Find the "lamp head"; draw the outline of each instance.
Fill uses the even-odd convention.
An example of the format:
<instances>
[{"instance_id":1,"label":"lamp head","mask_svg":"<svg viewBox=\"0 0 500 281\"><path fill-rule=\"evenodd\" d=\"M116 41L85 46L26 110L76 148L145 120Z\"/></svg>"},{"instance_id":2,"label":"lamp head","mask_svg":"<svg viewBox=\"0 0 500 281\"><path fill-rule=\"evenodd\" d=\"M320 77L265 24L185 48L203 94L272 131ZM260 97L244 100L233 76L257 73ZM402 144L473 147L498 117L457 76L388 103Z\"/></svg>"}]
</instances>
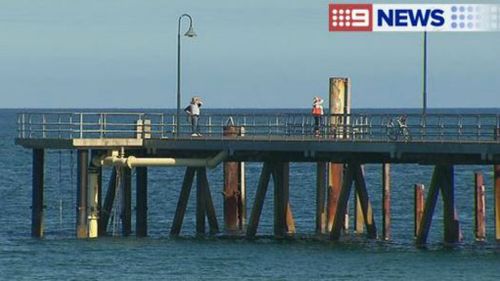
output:
<instances>
[{"instance_id":1,"label":"lamp head","mask_svg":"<svg viewBox=\"0 0 500 281\"><path fill-rule=\"evenodd\" d=\"M196 37L197 35L194 31L193 27L192 26L191 24L188 30L184 35L184 36L191 37Z\"/></svg>"}]
</instances>

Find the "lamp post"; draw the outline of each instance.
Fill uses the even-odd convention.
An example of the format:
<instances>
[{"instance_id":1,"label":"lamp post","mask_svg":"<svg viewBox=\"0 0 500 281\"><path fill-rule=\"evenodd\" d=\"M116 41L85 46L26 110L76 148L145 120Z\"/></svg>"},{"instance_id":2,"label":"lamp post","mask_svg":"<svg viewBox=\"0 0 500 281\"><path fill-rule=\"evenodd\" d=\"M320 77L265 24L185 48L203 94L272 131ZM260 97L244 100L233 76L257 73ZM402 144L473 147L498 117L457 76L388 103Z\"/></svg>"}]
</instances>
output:
<instances>
[{"instance_id":1,"label":"lamp post","mask_svg":"<svg viewBox=\"0 0 500 281\"><path fill-rule=\"evenodd\" d=\"M180 106L181 100L180 83L181 69L180 71L181 49L180 30L181 26L181 22L182 18L187 17L189 20L189 27L188 31L183 35L189 37L193 37L197 36L193 29L193 24L192 17L188 14L183 14L179 17L178 22L178 29L177 40L178 44L177 55L177 101L176 124L176 135L178 136L180 132Z\"/></svg>"},{"instance_id":2,"label":"lamp post","mask_svg":"<svg viewBox=\"0 0 500 281\"><path fill-rule=\"evenodd\" d=\"M423 112L422 113L424 117L426 115L427 107L427 33L428 32L424 31L423 46L423 110L422 108Z\"/></svg>"}]
</instances>

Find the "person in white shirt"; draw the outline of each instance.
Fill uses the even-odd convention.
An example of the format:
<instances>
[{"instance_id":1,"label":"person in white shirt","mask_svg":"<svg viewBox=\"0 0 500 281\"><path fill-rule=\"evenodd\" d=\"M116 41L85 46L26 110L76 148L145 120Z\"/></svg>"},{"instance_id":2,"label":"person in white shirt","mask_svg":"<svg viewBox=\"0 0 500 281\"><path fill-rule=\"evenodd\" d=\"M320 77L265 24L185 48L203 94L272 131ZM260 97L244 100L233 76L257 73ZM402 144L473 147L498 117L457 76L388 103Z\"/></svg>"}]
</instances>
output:
<instances>
[{"instance_id":1,"label":"person in white shirt","mask_svg":"<svg viewBox=\"0 0 500 281\"><path fill-rule=\"evenodd\" d=\"M192 97L190 104L183 110L187 113L191 123L192 131L192 136L201 136L199 129L198 123L200 114L200 108L203 104L200 97Z\"/></svg>"}]
</instances>

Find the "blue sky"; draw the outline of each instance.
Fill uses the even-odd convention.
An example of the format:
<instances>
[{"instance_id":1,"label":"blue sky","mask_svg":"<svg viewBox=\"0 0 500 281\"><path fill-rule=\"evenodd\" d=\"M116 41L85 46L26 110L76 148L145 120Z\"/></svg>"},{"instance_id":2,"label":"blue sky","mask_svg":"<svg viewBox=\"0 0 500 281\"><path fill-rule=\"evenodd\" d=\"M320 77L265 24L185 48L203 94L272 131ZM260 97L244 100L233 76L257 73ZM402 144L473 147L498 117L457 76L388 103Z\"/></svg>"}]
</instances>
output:
<instances>
[{"instance_id":1,"label":"blue sky","mask_svg":"<svg viewBox=\"0 0 500 281\"><path fill-rule=\"evenodd\" d=\"M284 108L309 107L312 96L328 96L328 78L332 76L350 76L353 84L352 106L358 108L421 107L422 34L415 33L328 33L328 1L319 0L299 1L216 1L188 0L178 1L156 0L44 0L0 0L0 73L1 97L0 108L18 107L85 107L174 108L176 103L176 81L177 19L184 11L193 15L196 38L182 38L182 81L183 105L193 94L204 97L206 108ZM500 107L500 33L431 33L429 37L429 107ZM423 1L419 3L476 3L476 1ZM380 3L406 3L414 1L372 1ZM500 1L483 1L480 3L499 3ZM185 31L188 25L186 20L182 27Z\"/></svg>"}]
</instances>

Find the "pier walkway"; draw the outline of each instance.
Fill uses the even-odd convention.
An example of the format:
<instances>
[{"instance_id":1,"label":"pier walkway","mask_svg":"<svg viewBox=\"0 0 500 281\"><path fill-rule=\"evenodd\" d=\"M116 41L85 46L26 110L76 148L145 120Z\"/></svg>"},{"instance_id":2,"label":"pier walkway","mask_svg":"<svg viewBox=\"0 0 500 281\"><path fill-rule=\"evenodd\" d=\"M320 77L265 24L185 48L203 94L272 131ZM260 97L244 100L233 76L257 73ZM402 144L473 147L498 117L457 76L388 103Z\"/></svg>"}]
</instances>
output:
<instances>
[{"instance_id":1,"label":"pier walkway","mask_svg":"<svg viewBox=\"0 0 500 281\"><path fill-rule=\"evenodd\" d=\"M200 117L200 135L192 135L189 121L185 118L176 121L175 116L159 112L150 113L94 112L63 113L59 112L31 112L18 114L18 136L14 142L33 151L32 237L42 237L43 231L44 150L77 150L78 156L77 210L76 235L80 238L105 236L114 200L121 200L122 235L131 234L131 169L136 169L136 236L147 236L147 166L185 166L186 170L170 234L179 236L192 184L196 181L196 233L205 234L205 218L211 233L219 233L219 228L206 174L206 168L213 168L222 163L224 174L224 232L244 232L248 238L255 237L270 178L274 184L274 236L281 237L293 234L295 230L289 197L289 162L317 162L316 185L316 234L327 234L333 240L339 239L343 229L348 229L346 222L347 208L352 186L355 190L356 232L362 232L364 223L368 239L378 237L372 209L364 177L363 163L382 163L383 190L382 239L390 240L390 163L412 163L435 165L426 200L423 185L415 185L415 233L417 245L426 242L439 192L443 200L444 241L451 243L459 242L461 235L454 200L454 165L463 164L494 165L495 238L500 240L500 115L455 114L399 115L389 114L334 114L321 117L321 126L315 126L314 116L299 114L250 114L204 115ZM246 219L245 174L244 161L264 162L249 220ZM485 240L485 191L482 174L475 173L475 207L476 239ZM106 165L114 168L105 198L101 203L102 185L102 169ZM115 190L122 190L122 198L115 198ZM176 131L178 121L180 132Z\"/></svg>"}]
</instances>

